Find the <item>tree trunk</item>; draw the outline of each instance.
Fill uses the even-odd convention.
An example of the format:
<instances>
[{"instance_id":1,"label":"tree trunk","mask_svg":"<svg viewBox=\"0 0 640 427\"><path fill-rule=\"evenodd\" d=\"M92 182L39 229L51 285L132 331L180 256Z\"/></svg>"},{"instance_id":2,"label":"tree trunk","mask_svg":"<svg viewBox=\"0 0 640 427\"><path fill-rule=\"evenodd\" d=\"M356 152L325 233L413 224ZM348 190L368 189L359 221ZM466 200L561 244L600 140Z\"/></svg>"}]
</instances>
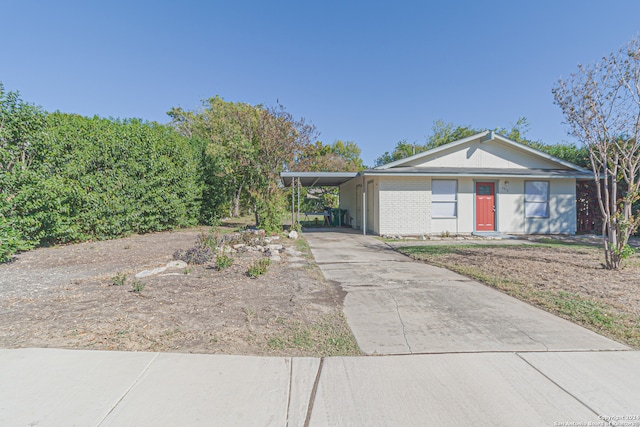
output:
<instances>
[{"instance_id":1,"label":"tree trunk","mask_svg":"<svg viewBox=\"0 0 640 427\"><path fill-rule=\"evenodd\" d=\"M256 228L258 228L260 226L259 215L257 205L258 204L254 202L253 206L255 219L256 224Z\"/></svg>"},{"instance_id":2,"label":"tree trunk","mask_svg":"<svg viewBox=\"0 0 640 427\"><path fill-rule=\"evenodd\" d=\"M243 187L243 185L240 185L234 195L233 210L233 217L237 217L236 218L240 216L240 200Z\"/></svg>"}]
</instances>

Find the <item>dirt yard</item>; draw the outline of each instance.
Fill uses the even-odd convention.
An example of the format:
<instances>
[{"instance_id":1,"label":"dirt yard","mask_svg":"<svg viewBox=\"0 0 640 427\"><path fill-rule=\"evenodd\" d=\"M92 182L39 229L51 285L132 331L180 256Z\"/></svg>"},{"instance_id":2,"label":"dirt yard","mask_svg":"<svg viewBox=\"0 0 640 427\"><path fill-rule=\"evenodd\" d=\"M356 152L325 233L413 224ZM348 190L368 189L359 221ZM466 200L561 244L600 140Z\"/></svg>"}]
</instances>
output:
<instances>
[{"instance_id":1,"label":"dirt yard","mask_svg":"<svg viewBox=\"0 0 640 427\"><path fill-rule=\"evenodd\" d=\"M343 316L341 291L325 281L315 264L304 240L290 240L284 236L273 242L283 245L279 260L271 263L266 274L253 278L246 274L250 265L266 255L260 252L240 252L229 254L234 264L219 272L212 263L173 268L142 278L133 277L142 271L167 266L176 251L192 248L203 231L196 229L128 237L122 239L40 249L18 255L14 261L0 266L0 309L2 313L2 327L0 331L0 348L45 347L141 351L158 351L266 355L309 355L358 354L357 346Z\"/></svg>"}]
</instances>

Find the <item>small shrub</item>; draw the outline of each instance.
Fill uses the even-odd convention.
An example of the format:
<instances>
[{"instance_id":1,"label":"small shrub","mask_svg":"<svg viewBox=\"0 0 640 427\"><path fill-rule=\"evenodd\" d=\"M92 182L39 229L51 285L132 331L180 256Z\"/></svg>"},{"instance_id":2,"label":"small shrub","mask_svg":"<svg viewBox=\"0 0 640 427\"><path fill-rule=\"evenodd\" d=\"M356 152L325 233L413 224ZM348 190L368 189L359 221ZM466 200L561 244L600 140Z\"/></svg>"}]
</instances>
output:
<instances>
[{"instance_id":1,"label":"small shrub","mask_svg":"<svg viewBox=\"0 0 640 427\"><path fill-rule=\"evenodd\" d=\"M116 286L121 286L125 284L126 280L126 275L122 273L118 272L111 280L111 285Z\"/></svg>"},{"instance_id":2,"label":"small shrub","mask_svg":"<svg viewBox=\"0 0 640 427\"><path fill-rule=\"evenodd\" d=\"M234 260L233 258L223 251L216 256L216 266L218 270L223 270L230 267L233 264Z\"/></svg>"},{"instance_id":3,"label":"small shrub","mask_svg":"<svg viewBox=\"0 0 640 427\"><path fill-rule=\"evenodd\" d=\"M257 277L266 273L271 262L269 258L261 258L253 263L247 270L247 275L252 278L257 278Z\"/></svg>"},{"instance_id":4,"label":"small shrub","mask_svg":"<svg viewBox=\"0 0 640 427\"><path fill-rule=\"evenodd\" d=\"M212 261L215 257L214 251L208 246L197 245L191 248L184 250L177 250L173 255L174 259L181 260L191 265L202 265Z\"/></svg>"},{"instance_id":5,"label":"small shrub","mask_svg":"<svg viewBox=\"0 0 640 427\"><path fill-rule=\"evenodd\" d=\"M202 232L199 236L197 246L206 247L210 248L211 250L215 250L219 245L221 239L217 228L208 233Z\"/></svg>"},{"instance_id":6,"label":"small shrub","mask_svg":"<svg viewBox=\"0 0 640 427\"><path fill-rule=\"evenodd\" d=\"M260 230L247 230L238 232L230 233L221 236L218 240L218 245L221 246L225 244L231 246L238 244L253 245L265 245L265 234Z\"/></svg>"},{"instance_id":7,"label":"small shrub","mask_svg":"<svg viewBox=\"0 0 640 427\"><path fill-rule=\"evenodd\" d=\"M145 284L138 280L134 280L131 285L132 287L132 292L135 293L139 293L144 289L145 285Z\"/></svg>"}]
</instances>

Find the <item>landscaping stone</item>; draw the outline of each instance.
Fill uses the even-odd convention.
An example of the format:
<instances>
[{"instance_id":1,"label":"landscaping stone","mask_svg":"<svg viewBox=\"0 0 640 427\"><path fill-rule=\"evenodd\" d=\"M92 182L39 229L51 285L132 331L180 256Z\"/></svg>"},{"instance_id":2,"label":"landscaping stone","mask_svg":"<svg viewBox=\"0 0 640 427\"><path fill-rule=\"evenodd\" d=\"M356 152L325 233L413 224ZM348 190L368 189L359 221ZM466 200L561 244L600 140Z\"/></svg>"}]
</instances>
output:
<instances>
[{"instance_id":1,"label":"landscaping stone","mask_svg":"<svg viewBox=\"0 0 640 427\"><path fill-rule=\"evenodd\" d=\"M174 261L169 261L171 262L167 263L166 268L171 269L182 269L187 267L189 265L185 262L180 260L176 260Z\"/></svg>"},{"instance_id":2,"label":"landscaping stone","mask_svg":"<svg viewBox=\"0 0 640 427\"><path fill-rule=\"evenodd\" d=\"M297 231L293 230L291 230L288 235L288 238L291 239L295 240L296 239L299 237Z\"/></svg>"},{"instance_id":3,"label":"landscaping stone","mask_svg":"<svg viewBox=\"0 0 640 427\"><path fill-rule=\"evenodd\" d=\"M144 270L136 274L134 278L142 278L155 275L162 273L168 269L182 269L187 267L187 263L183 261L179 260L175 260L168 263L164 266L149 270Z\"/></svg>"}]
</instances>

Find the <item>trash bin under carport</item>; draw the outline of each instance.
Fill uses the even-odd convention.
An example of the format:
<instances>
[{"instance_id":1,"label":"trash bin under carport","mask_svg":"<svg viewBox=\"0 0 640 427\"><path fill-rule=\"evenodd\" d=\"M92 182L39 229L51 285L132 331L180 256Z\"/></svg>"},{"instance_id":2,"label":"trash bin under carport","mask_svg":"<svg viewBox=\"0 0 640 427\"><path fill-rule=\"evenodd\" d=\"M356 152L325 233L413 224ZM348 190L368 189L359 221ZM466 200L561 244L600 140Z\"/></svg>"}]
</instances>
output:
<instances>
[{"instance_id":1,"label":"trash bin under carport","mask_svg":"<svg viewBox=\"0 0 640 427\"><path fill-rule=\"evenodd\" d=\"M331 211L332 221L332 225L335 226L339 226L346 225L346 221L345 221L347 210L344 209L334 208Z\"/></svg>"}]
</instances>

